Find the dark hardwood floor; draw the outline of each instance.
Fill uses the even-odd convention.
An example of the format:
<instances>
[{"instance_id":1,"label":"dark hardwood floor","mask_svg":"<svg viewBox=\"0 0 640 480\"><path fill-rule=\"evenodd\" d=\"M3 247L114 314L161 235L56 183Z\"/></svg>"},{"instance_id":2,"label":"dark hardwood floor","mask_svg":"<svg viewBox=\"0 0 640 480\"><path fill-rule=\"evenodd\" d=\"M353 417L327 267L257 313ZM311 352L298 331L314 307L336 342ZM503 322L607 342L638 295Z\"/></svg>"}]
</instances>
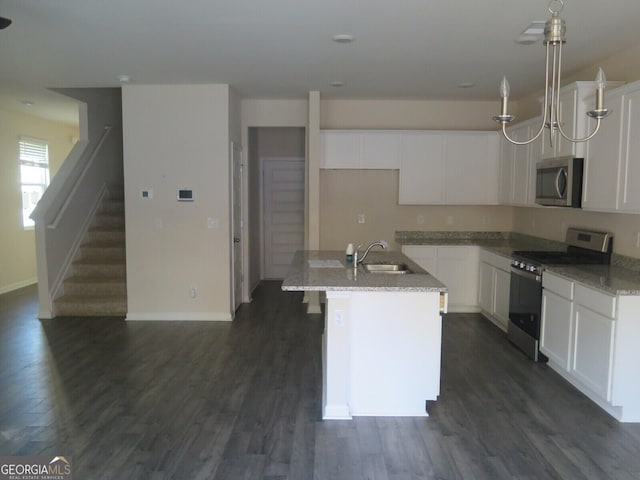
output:
<instances>
[{"instance_id":1,"label":"dark hardwood floor","mask_svg":"<svg viewBox=\"0 0 640 480\"><path fill-rule=\"evenodd\" d=\"M506 342L503 333L479 315L448 315L444 322L442 389L439 400L430 404L428 418L359 417L351 421L321 421L321 315L305 315L300 294L281 293L278 282L263 282L255 293L253 304L242 306L234 323L125 323L123 319L103 318L37 320L36 288L31 287L0 296L0 455L71 455L76 479L292 479L296 480L319 479L640 479L640 424L619 424L548 368L531 362Z\"/></svg>"}]
</instances>

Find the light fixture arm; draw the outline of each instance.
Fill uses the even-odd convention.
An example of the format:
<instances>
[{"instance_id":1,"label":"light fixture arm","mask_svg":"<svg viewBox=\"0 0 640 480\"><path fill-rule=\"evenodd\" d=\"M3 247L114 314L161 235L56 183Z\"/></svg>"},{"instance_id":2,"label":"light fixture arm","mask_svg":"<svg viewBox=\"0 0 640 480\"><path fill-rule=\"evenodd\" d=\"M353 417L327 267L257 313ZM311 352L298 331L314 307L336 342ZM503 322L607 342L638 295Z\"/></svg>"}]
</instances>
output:
<instances>
[{"instance_id":1,"label":"light fixture arm","mask_svg":"<svg viewBox=\"0 0 640 480\"><path fill-rule=\"evenodd\" d=\"M564 21L559 15L564 7L564 0L550 0L548 9L552 16L545 24L545 82L543 116L540 128L532 138L524 141L516 141L507 134L506 127L516 118L508 113L508 105L509 87L505 77L501 84L500 91L502 99L501 114L493 117L496 122L500 123L503 135L510 142L517 145L527 145L539 138L545 127L550 129L549 138L551 147L557 132L569 142L578 143L588 141L599 131L601 119L612 113L604 107L603 99L606 80L601 68L596 78L596 107L586 114L597 121L594 131L584 138L573 138L564 131L560 117L560 99L562 52L562 44L566 42L566 26ZM549 52L553 49L552 56ZM549 79L551 71L551 82Z\"/></svg>"}]
</instances>

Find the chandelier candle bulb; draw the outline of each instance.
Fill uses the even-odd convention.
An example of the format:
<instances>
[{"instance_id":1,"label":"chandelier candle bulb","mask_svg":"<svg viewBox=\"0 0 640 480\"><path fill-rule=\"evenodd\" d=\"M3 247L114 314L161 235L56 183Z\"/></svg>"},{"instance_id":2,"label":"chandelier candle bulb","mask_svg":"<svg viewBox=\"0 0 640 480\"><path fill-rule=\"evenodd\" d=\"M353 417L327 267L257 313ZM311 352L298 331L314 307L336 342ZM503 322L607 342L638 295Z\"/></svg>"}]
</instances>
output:
<instances>
[{"instance_id":1,"label":"chandelier candle bulb","mask_svg":"<svg viewBox=\"0 0 640 480\"><path fill-rule=\"evenodd\" d=\"M604 109L604 90L606 86L606 79L603 69L599 68L595 81L597 85L596 96L596 110L600 111Z\"/></svg>"},{"instance_id":2,"label":"chandelier candle bulb","mask_svg":"<svg viewBox=\"0 0 640 480\"><path fill-rule=\"evenodd\" d=\"M508 102L508 98L510 94L510 87L505 75L500 84L500 93L502 105L501 111L501 115L506 116L508 115L508 108L507 106Z\"/></svg>"}]
</instances>

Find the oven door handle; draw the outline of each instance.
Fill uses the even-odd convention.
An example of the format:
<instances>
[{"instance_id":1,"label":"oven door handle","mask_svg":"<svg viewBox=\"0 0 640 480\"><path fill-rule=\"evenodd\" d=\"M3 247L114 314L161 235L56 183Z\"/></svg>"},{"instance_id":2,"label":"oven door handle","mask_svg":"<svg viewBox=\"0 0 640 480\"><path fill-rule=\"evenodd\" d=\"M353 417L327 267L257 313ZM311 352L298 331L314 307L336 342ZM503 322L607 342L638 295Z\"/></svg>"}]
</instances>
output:
<instances>
[{"instance_id":1,"label":"oven door handle","mask_svg":"<svg viewBox=\"0 0 640 480\"><path fill-rule=\"evenodd\" d=\"M541 283L542 279L541 275L539 275L516 268L512 267L511 272L513 274L515 274L525 278L531 280L535 281L537 283Z\"/></svg>"}]
</instances>

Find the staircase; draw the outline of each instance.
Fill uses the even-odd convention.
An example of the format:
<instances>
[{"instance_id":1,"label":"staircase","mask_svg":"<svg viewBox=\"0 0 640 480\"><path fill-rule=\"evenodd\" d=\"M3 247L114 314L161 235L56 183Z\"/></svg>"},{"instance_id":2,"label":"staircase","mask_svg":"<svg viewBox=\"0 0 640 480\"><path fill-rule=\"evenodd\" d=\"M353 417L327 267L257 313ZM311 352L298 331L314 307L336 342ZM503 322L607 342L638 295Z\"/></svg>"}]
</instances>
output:
<instances>
[{"instance_id":1,"label":"staircase","mask_svg":"<svg viewBox=\"0 0 640 480\"><path fill-rule=\"evenodd\" d=\"M89 230L80 248L78 258L73 261L71 277L64 281L64 295L54 300L54 311L56 316L125 316L127 312L126 277L125 217L124 208L124 194L122 188L110 188L108 197L104 201L95 216L93 225Z\"/></svg>"}]
</instances>

